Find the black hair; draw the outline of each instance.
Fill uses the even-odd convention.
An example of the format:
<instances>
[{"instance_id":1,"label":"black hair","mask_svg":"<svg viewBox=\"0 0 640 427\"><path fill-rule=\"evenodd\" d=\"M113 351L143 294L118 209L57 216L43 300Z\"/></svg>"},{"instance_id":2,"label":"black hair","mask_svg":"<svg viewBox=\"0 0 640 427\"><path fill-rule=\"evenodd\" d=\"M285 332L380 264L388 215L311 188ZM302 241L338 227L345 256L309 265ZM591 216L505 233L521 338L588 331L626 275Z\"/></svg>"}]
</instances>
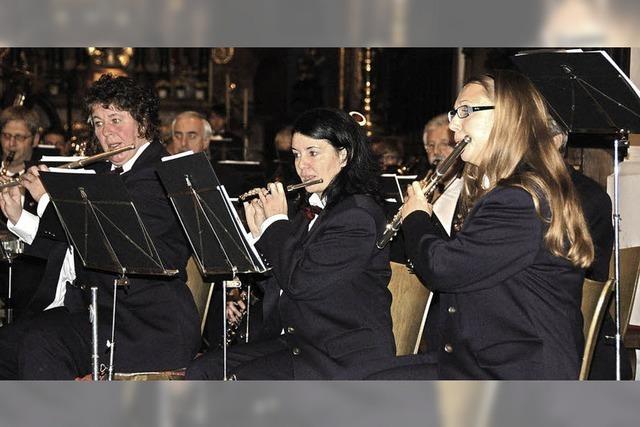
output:
<instances>
[{"instance_id":1,"label":"black hair","mask_svg":"<svg viewBox=\"0 0 640 427\"><path fill-rule=\"evenodd\" d=\"M302 113L296 120L293 126L293 133L299 133L314 139L326 140L337 150L346 150L346 164L334 178L324 191L323 197L326 197L327 207L332 206L351 194L367 194L377 198L379 187L379 167L368 145L366 136L361 126L348 114L340 110L327 108L317 108Z\"/></svg>"},{"instance_id":2,"label":"black hair","mask_svg":"<svg viewBox=\"0 0 640 427\"><path fill-rule=\"evenodd\" d=\"M129 112L139 126L139 137L143 137L150 142L160 138L159 123L159 98L153 89L138 83L131 78L122 76L117 77L110 74L104 74L90 87L85 98L85 104L88 116L91 117L91 108L97 105L107 108L112 105L119 110Z\"/></svg>"}]
</instances>

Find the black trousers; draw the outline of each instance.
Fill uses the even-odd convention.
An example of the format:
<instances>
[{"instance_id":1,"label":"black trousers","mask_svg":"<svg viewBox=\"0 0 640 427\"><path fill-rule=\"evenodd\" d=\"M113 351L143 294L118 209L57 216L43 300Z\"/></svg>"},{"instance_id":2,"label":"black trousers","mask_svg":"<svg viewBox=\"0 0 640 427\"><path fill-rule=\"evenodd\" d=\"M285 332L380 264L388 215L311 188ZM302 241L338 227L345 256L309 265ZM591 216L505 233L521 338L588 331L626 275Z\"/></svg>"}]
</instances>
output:
<instances>
[{"instance_id":1,"label":"black trousers","mask_svg":"<svg viewBox=\"0 0 640 427\"><path fill-rule=\"evenodd\" d=\"M79 376L83 376L91 372L91 359L90 326L88 313L71 313L68 309L61 307L39 313L28 319L24 319L13 324L0 328L0 379L9 380L21 379L30 380L72 380Z\"/></svg>"},{"instance_id":2,"label":"black trousers","mask_svg":"<svg viewBox=\"0 0 640 427\"><path fill-rule=\"evenodd\" d=\"M228 378L234 378L240 380L294 380L293 362L290 350L283 339L277 337L276 339L236 345L227 350L227 370ZM208 352L193 361L189 366L186 372L186 380L222 380L224 377L223 352L220 348Z\"/></svg>"}]
</instances>

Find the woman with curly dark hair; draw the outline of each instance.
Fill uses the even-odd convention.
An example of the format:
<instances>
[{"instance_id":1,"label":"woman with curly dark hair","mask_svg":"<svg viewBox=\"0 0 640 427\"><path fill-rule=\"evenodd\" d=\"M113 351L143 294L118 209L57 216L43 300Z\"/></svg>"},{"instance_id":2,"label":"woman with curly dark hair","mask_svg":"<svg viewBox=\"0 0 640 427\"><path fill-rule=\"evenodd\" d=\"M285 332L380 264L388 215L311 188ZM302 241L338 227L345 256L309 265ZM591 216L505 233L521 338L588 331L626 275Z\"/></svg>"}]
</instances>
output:
<instances>
[{"instance_id":1,"label":"woman with curly dark hair","mask_svg":"<svg viewBox=\"0 0 640 427\"><path fill-rule=\"evenodd\" d=\"M92 165L97 173L118 173L166 268L180 271L174 277L129 275L127 286L114 290L114 282L118 275L85 267L79 256L75 259L58 219L38 176L38 170L47 170L44 166L31 168L24 176L24 185L38 203L39 217L22 210L18 187L2 190L0 206L9 219L9 229L26 242L30 251L43 255L49 262L40 288L53 300L44 311L7 327L0 328L0 379L73 379L91 373L91 329L87 312L88 293L91 286L98 286L99 336L98 351L102 360L108 360L108 340L114 342L114 371L125 373L183 368L195 356L200 344L199 318L193 298L185 283L187 262L190 252L185 238L156 173L156 166L167 153L158 139L158 99L154 92L129 78L104 75L89 88L86 103L94 134L104 152L133 144L134 149L112 156L110 161ZM113 341L111 316L114 302L114 291L117 297Z\"/></svg>"},{"instance_id":2,"label":"woman with curly dark hair","mask_svg":"<svg viewBox=\"0 0 640 427\"><path fill-rule=\"evenodd\" d=\"M258 248L272 267L270 276L262 285L265 294L263 304L264 326L259 339L230 348L228 362L229 372L239 379L356 379L365 377L370 363L393 356L395 349L390 314L391 295L387 289L390 273L388 250L381 251L376 248L375 243L385 225L385 217L375 198L378 170L360 127L346 112L330 109L315 109L303 113L294 124L292 146L297 174L304 181L322 178L322 183L306 187L306 204L292 220L287 217L287 200L281 183L271 183L261 191L258 198L244 205L247 221ZM187 371L187 379L222 379L222 358L220 352L212 352L195 361Z\"/></svg>"}]
</instances>

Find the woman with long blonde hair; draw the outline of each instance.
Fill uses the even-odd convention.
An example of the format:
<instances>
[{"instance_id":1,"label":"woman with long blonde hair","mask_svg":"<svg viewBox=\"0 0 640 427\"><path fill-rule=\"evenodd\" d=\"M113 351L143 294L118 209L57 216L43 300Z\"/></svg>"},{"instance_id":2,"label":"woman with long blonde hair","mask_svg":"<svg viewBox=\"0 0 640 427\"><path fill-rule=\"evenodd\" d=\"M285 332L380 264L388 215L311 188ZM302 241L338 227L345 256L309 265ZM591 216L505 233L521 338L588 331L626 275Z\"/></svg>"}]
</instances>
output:
<instances>
[{"instance_id":1,"label":"woman with long blonde hair","mask_svg":"<svg viewBox=\"0 0 640 427\"><path fill-rule=\"evenodd\" d=\"M527 78L510 70L470 80L462 89L449 116L451 128L458 142L468 135L471 139L461 156L466 163L462 199L463 212L467 214L461 230L451 241L440 238L429 220L433 208L424 198L418 183L411 185L402 212L406 252L418 276L436 295L427 323L430 338L426 353L395 361L403 367L376 378L405 378L410 371L431 378L456 379L578 379L583 346L581 300L583 269L593 261L594 249L575 189L548 127L548 113L543 98Z\"/></svg>"}]
</instances>

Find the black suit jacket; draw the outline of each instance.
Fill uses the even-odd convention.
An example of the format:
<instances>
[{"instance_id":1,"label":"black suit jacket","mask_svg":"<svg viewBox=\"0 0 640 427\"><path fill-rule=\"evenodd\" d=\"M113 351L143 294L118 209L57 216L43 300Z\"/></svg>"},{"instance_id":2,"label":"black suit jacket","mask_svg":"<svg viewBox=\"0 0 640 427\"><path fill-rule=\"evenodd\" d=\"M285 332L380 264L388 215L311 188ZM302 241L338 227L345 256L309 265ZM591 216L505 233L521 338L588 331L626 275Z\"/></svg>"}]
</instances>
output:
<instances>
[{"instance_id":1,"label":"black suit jacket","mask_svg":"<svg viewBox=\"0 0 640 427\"><path fill-rule=\"evenodd\" d=\"M458 234L449 242L438 237L426 213L418 211L408 216L403 222L407 252L417 273L429 288L439 293L437 324L429 324L435 341L427 343L427 359L438 363L439 378L500 379L577 379L583 347L581 304L582 271L563 258L554 256L546 249L543 239L546 227L536 213L531 196L525 190L509 187L498 187L478 201ZM548 210L543 200L543 213Z\"/></svg>"},{"instance_id":2,"label":"black suit jacket","mask_svg":"<svg viewBox=\"0 0 640 427\"><path fill-rule=\"evenodd\" d=\"M257 245L273 268L271 278L264 285L264 327L266 336L277 337L284 327L286 342L292 353L295 379L342 379L363 377L369 361L392 356L395 352L390 313L391 295L387 288L390 273L388 249L378 250L374 244L386 222L382 210L369 196L351 196L320 213L311 230L307 233L308 221L299 213L293 221L278 221L267 228Z\"/></svg>"},{"instance_id":3,"label":"black suit jacket","mask_svg":"<svg viewBox=\"0 0 640 427\"><path fill-rule=\"evenodd\" d=\"M588 225L594 245L595 253L595 258L593 262L586 272L586 277L599 281L606 281L609 276L609 267L614 239L614 233L612 219L612 205L611 200L606 192L602 189L598 183L578 172L574 168L570 167L570 175L580 199L586 221Z\"/></svg>"},{"instance_id":4,"label":"black suit jacket","mask_svg":"<svg viewBox=\"0 0 640 427\"><path fill-rule=\"evenodd\" d=\"M131 170L121 175L123 181L145 226L151 237L166 268L180 270L179 276L173 278L129 276L129 287L117 290L116 350L114 364L119 372L173 369L186 366L196 353L200 342L199 319L196 307L191 294L185 283L186 275L185 270L190 251L175 214L169 203L156 173L155 166L166 152L160 143L154 142L137 159ZM102 343L111 335L111 317L114 274L90 270L83 267L80 258L75 257L76 285L99 286L99 334ZM65 238L52 206L50 204L40 222L39 235L51 239ZM76 288L68 287L64 305L72 311L85 311L86 292ZM98 165L96 169L106 169L108 165ZM51 284L57 283L57 274Z\"/></svg>"}]
</instances>

